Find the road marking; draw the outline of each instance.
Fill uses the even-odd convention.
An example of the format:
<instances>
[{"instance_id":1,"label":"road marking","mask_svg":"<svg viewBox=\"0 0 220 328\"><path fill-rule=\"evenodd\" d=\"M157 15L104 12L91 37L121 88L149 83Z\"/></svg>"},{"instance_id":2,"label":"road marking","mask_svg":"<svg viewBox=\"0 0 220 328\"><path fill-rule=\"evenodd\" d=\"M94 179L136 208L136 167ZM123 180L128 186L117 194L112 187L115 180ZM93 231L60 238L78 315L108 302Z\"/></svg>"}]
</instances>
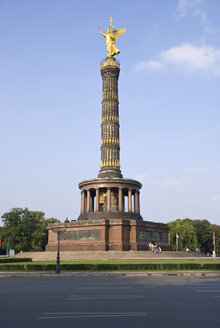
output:
<instances>
[{"instance_id":1,"label":"road marking","mask_svg":"<svg viewBox=\"0 0 220 328\"><path fill-rule=\"evenodd\" d=\"M196 292L207 293L205 292L209 293L207 292L216 293L220 293L220 290L208 289L210 290L196 290Z\"/></svg>"},{"instance_id":2,"label":"road marking","mask_svg":"<svg viewBox=\"0 0 220 328\"><path fill-rule=\"evenodd\" d=\"M217 289L218 291L220 286L214 286L206 285L204 286L190 286L198 289L204 289L213 290Z\"/></svg>"},{"instance_id":3,"label":"road marking","mask_svg":"<svg viewBox=\"0 0 220 328\"><path fill-rule=\"evenodd\" d=\"M74 289L81 290L91 290L96 289L94 290L101 289L110 290L114 289L119 290L124 289L122 290L129 289L133 289L133 287L77 287Z\"/></svg>"},{"instance_id":4,"label":"road marking","mask_svg":"<svg viewBox=\"0 0 220 328\"><path fill-rule=\"evenodd\" d=\"M83 295L71 295L66 299L69 300L86 300L103 299L143 299L144 297L144 295L93 295L91 296L87 295L81 296Z\"/></svg>"},{"instance_id":5,"label":"road marking","mask_svg":"<svg viewBox=\"0 0 220 328\"><path fill-rule=\"evenodd\" d=\"M212 288L220 287L220 285L218 284L213 285L209 283L210 284L204 283L199 284L195 283L195 284L190 285L196 287L201 287L205 286L214 287Z\"/></svg>"},{"instance_id":6,"label":"road marking","mask_svg":"<svg viewBox=\"0 0 220 328\"><path fill-rule=\"evenodd\" d=\"M57 312L53 313L44 313L42 317L38 317L39 320L52 319L61 319L80 318L92 318L111 317L142 317L147 316L147 312L96 312Z\"/></svg>"}]
</instances>

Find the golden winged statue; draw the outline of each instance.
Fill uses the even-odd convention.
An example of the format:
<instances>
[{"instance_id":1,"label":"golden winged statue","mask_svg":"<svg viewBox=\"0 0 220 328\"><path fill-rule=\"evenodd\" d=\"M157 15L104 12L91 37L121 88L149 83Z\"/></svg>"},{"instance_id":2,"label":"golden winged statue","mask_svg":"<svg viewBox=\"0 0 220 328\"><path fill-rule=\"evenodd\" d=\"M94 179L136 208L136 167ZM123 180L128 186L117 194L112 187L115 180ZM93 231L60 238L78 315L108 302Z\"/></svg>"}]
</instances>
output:
<instances>
[{"instance_id":1,"label":"golden winged statue","mask_svg":"<svg viewBox=\"0 0 220 328\"><path fill-rule=\"evenodd\" d=\"M106 45L108 53L107 56L110 57L116 55L120 53L119 49L115 46L115 40L127 30L125 29L115 30L113 25L112 22L112 16L110 19L110 25L107 30L107 32L106 34L102 33L101 28L102 27L98 26L98 31L99 29L100 34L106 38Z\"/></svg>"}]
</instances>

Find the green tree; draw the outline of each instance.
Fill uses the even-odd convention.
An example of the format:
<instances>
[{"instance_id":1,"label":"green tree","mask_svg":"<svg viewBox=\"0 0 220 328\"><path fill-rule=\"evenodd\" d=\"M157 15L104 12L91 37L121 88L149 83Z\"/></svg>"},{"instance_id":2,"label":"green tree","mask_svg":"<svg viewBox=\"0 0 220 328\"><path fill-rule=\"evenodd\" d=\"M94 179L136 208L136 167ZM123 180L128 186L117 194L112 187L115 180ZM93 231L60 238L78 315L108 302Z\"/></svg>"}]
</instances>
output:
<instances>
[{"instance_id":1,"label":"green tree","mask_svg":"<svg viewBox=\"0 0 220 328\"><path fill-rule=\"evenodd\" d=\"M21 251L23 246L22 243L22 238L23 234L22 227L22 220L25 215L27 215L28 211L27 209L15 208L8 212L4 214L3 213L2 220L4 224L3 231L3 245L7 250L11 249L15 249L16 252Z\"/></svg>"},{"instance_id":2,"label":"green tree","mask_svg":"<svg viewBox=\"0 0 220 328\"><path fill-rule=\"evenodd\" d=\"M6 250L3 246L2 242L3 238L3 229L5 228L1 227L0 228L0 237L1 241L0 250L0 255L5 255L6 254Z\"/></svg>"},{"instance_id":3,"label":"green tree","mask_svg":"<svg viewBox=\"0 0 220 328\"><path fill-rule=\"evenodd\" d=\"M3 242L3 246L7 249L13 249L17 252L21 251L40 251L44 250L47 243L47 232L46 227L49 223L49 219L44 218L45 213L40 211L29 211L26 207L25 209L19 208L15 208L8 212L2 215L2 220L4 224L2 235Z\"/></svg>"},{"instance_id":4,"label":"green tree","mask_svg":"<svg viewBox=\"0 0 220 328\"><path fill-rule=\"evenodd\" d=\"M168 223L170 230L171 244L171 248L176 251L176 233L179 237L178 243L178 247L179 251L185 251L187 247L188 248L193 251L196 249L197 245L197 238L195 229L189 219L183 219L185 220L178 219L169 223Z\"/></svg>"},{"instance_id":5,"label":"green tree","mask_svg":"<svg viewBox=\"0 0 220 328\"><path fill-rule=\"evenodd\" d=\"M209 221L207 220L191 220L191 222L194 227L196 231L198 243L198 246L202 252L207 253L211 253L213 249L212 244L212 234L211 225Z\"/></svg>"}]
</instances>

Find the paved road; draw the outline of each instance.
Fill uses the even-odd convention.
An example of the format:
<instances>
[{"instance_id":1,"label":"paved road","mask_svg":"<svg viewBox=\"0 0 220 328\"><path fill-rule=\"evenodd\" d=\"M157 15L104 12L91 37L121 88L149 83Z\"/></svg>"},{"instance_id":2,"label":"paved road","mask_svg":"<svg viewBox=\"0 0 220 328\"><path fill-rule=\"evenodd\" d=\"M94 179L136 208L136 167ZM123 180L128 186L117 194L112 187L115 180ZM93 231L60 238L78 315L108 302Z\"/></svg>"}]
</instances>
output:
<instances>
[{"instance_id":1,"label":"paved road","mask_svg":"<svg viewBox=\"0 0 220 328\"><path fill-rule=\"evenodd\" d=\"M167 327L188 328L220 328L220 277L78 277L26 278L0 278L0 321L1 327L8 328L62 327L81 328L147 328Z\"/></svg>"}]
</instances>

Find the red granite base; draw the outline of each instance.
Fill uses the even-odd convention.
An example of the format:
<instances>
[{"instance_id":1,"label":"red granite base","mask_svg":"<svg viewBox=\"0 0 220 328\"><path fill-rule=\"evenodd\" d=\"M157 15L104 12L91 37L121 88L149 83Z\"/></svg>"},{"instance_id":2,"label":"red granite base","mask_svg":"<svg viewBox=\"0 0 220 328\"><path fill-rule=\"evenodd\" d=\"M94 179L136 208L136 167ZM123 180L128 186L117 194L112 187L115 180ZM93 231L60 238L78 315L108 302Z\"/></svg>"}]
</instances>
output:
<instances>
[{"instance_id":1,"label":"red granite base","mask_svg":"<svg viewBox=\"0 0 220 328\"><path fill-rule=\"evenodd\" d=\"M148 245L150 241L153 241L153 238L143 237L144 234L155 233L159 236L162 236L162 240L154 240L164 250L169 250L168 235L169 228L166 224L162 224L146 221L111 219L113 220L101 219L97 220L87 220L73 221L66 227L64 223L55 224L52 228L48 226L48 243L46 247L46 251L53 251L57 249L57 231L61 231L60 238L60 251L131 251L139 251L148 250Z\"/></svg>"}]
</instances>

